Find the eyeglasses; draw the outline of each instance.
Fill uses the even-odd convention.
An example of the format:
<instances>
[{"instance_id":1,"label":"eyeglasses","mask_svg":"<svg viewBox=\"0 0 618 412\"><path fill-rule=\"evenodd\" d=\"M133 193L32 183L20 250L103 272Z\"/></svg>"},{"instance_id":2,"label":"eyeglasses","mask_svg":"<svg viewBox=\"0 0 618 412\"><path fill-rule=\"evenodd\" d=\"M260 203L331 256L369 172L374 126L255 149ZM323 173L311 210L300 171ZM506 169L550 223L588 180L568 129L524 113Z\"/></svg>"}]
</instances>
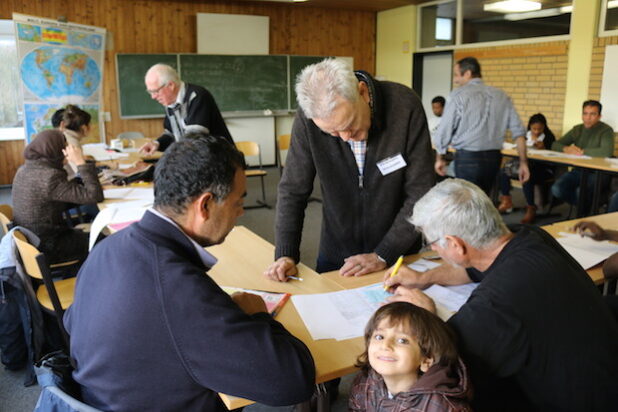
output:
<instances>
[{"instance_id":1,"label":"eyeglasses","mask_svg":"<svg viewBox=\"0 0 618 412\"><path fill-rule=\"evenodd\" d=\"M159 88L152 90L147 89L146 91L151 95L154 95L159 93L168 83L164 83L164 84L159 87Z\"/></svg>"},{"instance_id":2,"label":"eyeglasses","mask_svg":"<svg viewBox=\"0 0 618 412\"><path fill-rule=\"evenodd\" d=\"M431 246L436 243L441 239L439 238L438 238L432 241L428 241L424 234L422 235L423 245L420 251L421 252L423 252L431 250Z\"/></svg>"}]
</instances>

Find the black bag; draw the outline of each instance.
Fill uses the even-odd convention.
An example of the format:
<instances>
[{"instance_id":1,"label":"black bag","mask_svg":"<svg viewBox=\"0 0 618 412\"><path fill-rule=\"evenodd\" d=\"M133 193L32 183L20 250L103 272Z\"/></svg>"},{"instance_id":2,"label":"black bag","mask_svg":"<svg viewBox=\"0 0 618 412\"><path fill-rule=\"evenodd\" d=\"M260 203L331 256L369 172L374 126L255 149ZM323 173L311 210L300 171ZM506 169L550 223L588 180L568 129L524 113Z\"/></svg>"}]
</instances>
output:
<instances>
[{"instance_id":1,"label":"black bag","mask_svg":"<svg viewBox=\"0 0 618 412\"><path fill-rule=\"evenodd\" d=\"M70 358L63 350L60 350L50 353L42 357L39 361L35 363L35 370L40 387L53 386L57 386L64 392L76 399L81 400L81 392L79 384L73 379L72 374L74 370L74 364Z\"/></svg>"},{"instance_id":2,"label":"black bag","mask_svg":"<svg viewBox=\"0 0 618 412\"><path fill-rule=\"evenodd\" d=\"M151 165L147 168L139 172L132 174L128 176L114 179L111 184L123 186L137 181L152 182L154 179L154 169L155 169L154 165Z\"/></svg>"}]
</instances>

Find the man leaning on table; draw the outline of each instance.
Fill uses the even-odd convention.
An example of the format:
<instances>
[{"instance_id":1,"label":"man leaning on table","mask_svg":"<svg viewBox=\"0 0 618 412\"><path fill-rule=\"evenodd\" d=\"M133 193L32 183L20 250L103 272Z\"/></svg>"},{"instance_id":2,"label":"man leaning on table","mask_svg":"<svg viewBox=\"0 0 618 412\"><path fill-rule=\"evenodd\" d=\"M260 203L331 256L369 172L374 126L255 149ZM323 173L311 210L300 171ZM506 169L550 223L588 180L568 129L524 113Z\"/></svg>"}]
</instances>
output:
<instances>
[{"instance_id":1,"label":"man leaning on table","mask_svg":"<svg viewBox=\"0 0 618 412\"><path fill-rule=\"evenodd\" d=\"M415 203L434 183L435 175L432 170L430 141L425 114L420 99L411 89L400 84L376 80L364 71L353 71L342 61L327 59L302 70L296 85L299 106L293 126L291 146L278 190L275 261L264 273L272 279L282 281L297 273L296 264L299 260L304 213L316 174L319 176L323 201L323 219L317 267L318 272L337 270L344 276L357 276L381 270L402 255L418 250L419 237L408 230L405 216L410 214Z\"/></svg>"},{"instance_id":2,"label":"man leaning on table","mask_svg":"<svg viewBox=\"0 0 618 412\"><path fill-rule=\"evenodd\" d=\"M588 100L583 103L582 118L583 123L575 126L560 139L552 143L552 150L574 155L585 155L593 157L611 157L614 152L614 131L610 126L601 121L602 104L595 100ZM554 197L565 201L573 205L577 205L581 175L580 169L574 169L560 177L552 186L552 193ZM588 177L586 199L592 198L595 181L595 176L591 173Z\"/></svg>"},{"instance_id":3,"label":"man leaning on table","mask_svg":"<svg viewBox=\"0 0 618 412\"><path fill-rule=\"evenodd\" d=\"M445 158L449 145L456 149L455 158L455 176L472 182L488 193L496 182L502 159L501 151L507 129L511 131L512 138L516 143L520 161L519 178L522 183L529 179L529 171L526 155L525 130L510 98L501 90L484 84L481 75L481 66L475 57L466 57L456 63L453 70L453 82L460 87L451 92L437 131L433 137L436 153L435 172L444 177L447 171L447 162Z\"/></svg>"},{"instance_id":4,"label":"man leaning on table","mask_svg":"<svg viewBox=\"0 0 618 412\"><path fill-rule=\"evenodd\" d=\"M189 135L187 139L172 145L156 165L154 208L148 211L141 220L96 245L79 272L74 301L63 319L70 337L71 355L77 366L73 376L80 385L85 402L101 410L186 411L226 411L217 391L271 405L284 405L300 403L310 398L315 383L315 370L312 357L306 346L269 315L260 296L243 293L230 297L207 274L217 259L205 251L203 247L222 243L243 211L246 182L243 156L222 138L203 135Z\"/></svg>"},{"instance_id":5,"label":"man leaning on table","mask_svg":"<svg viewBox=\"0 0 618 412\"><path fill-rule=\"evenodd\" d=\"M396 290L392 300L410 302L435 312L434 301L417 288L431 283L458 284L474 281L480 283L460 310L447 321L459 338L462 355L470 370L475 392L474 411L613 411L618 403L618 326L599 292L585 271L548 233L534 226L516 226L513 231L507 229L492 202L478 187L460 179L451 179L438 184L416 203L411 221L446 262L440 268L421 274L403 266L395 277L385 280L386 285Z\"/></svg>"},{"instance_id":6,"label":"man leaning on table","mask_svg":"<svg viewBox=\"0 0 618 412\"><path fill-rule=\"evenodd\" d=\"M158 150L164 152L174 141L180 141L185 134L192 132L204 132L212 135L225 137L233 145L233 140L216 103L210 92L201 86L183 82L174 68L164 64L156 64L149 69L145 76L146 91L150 94L151 98L155 100L165 107L164 132L159 138L142 146L139 151L146 154L151 154Z\"/></svg>"}]
</instances>

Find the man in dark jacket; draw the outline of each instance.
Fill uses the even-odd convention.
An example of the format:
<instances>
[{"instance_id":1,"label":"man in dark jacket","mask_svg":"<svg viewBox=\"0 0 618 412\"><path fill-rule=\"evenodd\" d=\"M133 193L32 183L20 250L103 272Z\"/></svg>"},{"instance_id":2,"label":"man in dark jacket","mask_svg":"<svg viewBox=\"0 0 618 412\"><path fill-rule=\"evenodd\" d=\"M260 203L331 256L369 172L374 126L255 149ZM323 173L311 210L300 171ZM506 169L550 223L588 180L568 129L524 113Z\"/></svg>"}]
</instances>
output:
<instances>
[{"instance_id":1,"label":"man in dark jacket","mask_svg":"<svg viewBox=\"0 0 618 412\"><path fill-rule=\"evenodd\" d=\"M323 203L323 220L317 271L322 272L339 269L343 276L358 276L380 270L393 263L400 255L418 251L419 236L409 230L405 217L410 214L415 203L434 183L431 147L425 114L419 99L411 89L399 84L375 80L368 73L361 71L353 72L343 61L328 59L304 69L296 85L299 107L293 126L291 145L278 191L275 262L265 271L265 275L275 280L283 281L296 273L304 213L316 173L320 180Z\"/></svg>"},{"instance_id":2,"label":"man in dark jacket","mask_svg":"<svg viewBox=\"0 0 618 412\"><path fill-rule=\"evenodd\" d=\"M216 392L247 398L270 405L298 404L310 398L315 380L315 369L312 357L305 345L268 314L263 301L255 295L246 294L230 297L206 273L217 261L202 247L222 243L242 212L246 186L243 156L233 147L219 137L189 135L187 139L177 143L168 149L155 169L155 208L147 211L141 221L107 238L95 247L79 272L74 302L65 315L65 325L70 336L71 354L77 366L73 376L81 386L83 398L89 404L101 410L213 411L226 410Z\"/></svg>"},{"instance_id":3,"label":"man in dark jacket","mask_svg":"<svg viewBox=\"0 0 618 412\"><path fill-rule=\"evenodd\" d=\"M139 151L150 154L158 150L164 152L174 141L180 141L186 133L195 132L202 132L224 137L233 145L233 140L216 103L214 98L208 90L198 85L182 82L177 72L170 66L163 64L156 64L149 69L145 76L145 85L150 96L165 107L164 132L159 138L142 146Z\"/></svg>"}]
</instances>

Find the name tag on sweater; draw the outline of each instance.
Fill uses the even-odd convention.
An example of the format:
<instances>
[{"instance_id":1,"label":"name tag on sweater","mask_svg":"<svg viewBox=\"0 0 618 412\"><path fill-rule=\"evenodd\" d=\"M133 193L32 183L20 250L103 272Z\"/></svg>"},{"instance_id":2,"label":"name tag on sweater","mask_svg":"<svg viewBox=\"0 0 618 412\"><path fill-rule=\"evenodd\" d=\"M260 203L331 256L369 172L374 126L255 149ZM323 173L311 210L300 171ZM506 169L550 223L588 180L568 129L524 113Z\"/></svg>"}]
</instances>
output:
<instances>
[{"instance_id":1,"label":"name tag on sweater","mask_svg":"<svg viewBox=\"0 0 618 412\"><path fill-rule=\"evenodd\" d=\"M384 176L389 174L406 166L406 163L401 154L398 154L382 160L377 163L377 166L382 174Z\"/></svg>"}]
</instances>

